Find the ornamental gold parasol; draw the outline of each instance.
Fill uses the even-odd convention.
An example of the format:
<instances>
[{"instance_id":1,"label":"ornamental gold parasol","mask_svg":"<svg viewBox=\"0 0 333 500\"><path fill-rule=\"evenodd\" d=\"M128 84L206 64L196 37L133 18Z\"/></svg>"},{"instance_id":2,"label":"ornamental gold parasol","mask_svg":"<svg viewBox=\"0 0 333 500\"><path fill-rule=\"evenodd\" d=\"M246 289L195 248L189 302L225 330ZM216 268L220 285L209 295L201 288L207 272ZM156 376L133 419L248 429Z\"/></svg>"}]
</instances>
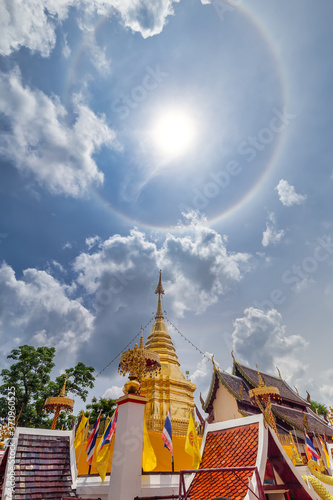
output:
<instances>
[{"instance_id":1,"label":"ornamental gold parasol","mask_svg":"<svg viewBox=\"0 0 333 500\"><path fill-rule=\"evenodd\" d=\"M44 404L43 408L53 410L55 413L52 424L51 428L53 431L56 427L60 411L63 410L68 410L72 411L74 406L74 400L70 398L65 397L65 391L67 378L67 374L65 379L63 387L59 396L55 397L51 397L47 398Z\"/></svg>"},{"instance_id":2,"label":"ornamental gold parasol","mask_svg":"<svg viewBox=\"0 0 333 500\"><path fill-rule=\"evenodd\" d=\"M139 347L136 343L133 349L129 349L120 355L118 371L124 376L129 372L129 379L125 384L123 390L125 394L139 394L140 392L142 377L148 374L155 373L160 370L161 365L160 362L160 356L154 352L144 348L142 325L141 326L141 337Z\"/></svg>"}]
</instances>

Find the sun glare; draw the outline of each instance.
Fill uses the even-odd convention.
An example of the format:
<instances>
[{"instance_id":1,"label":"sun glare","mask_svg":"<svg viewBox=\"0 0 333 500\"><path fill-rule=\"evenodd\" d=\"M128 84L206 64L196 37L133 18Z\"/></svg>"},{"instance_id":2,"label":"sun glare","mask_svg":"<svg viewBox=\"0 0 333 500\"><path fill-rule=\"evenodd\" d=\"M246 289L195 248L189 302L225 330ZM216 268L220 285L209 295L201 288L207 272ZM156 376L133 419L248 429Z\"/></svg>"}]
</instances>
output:
<instances>
[{"instance_id":1,"label":"sun glare","mask_svg":"<svg viewBox=\"0 0 333 500\"><path fill-rule=\"evenodd\" d=\"M188 150L193 141L195 134L195 129L193 121L187 113L177 110L172 110L160 115L160 116L156 121L153 131L154 141L158 150L163 154L166 154L172 156L177 156Z\"/></svg>"}]
</instances>

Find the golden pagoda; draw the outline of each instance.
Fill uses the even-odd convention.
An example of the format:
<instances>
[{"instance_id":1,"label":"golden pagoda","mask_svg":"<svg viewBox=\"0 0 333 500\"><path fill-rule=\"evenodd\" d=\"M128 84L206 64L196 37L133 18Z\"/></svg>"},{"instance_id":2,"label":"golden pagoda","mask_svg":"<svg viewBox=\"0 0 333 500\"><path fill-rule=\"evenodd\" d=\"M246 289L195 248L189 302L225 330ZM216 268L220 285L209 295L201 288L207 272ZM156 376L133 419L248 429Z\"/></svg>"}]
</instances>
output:
<instances>
[{"instance_id":1,"label":"golden pagoda","mask_svg":"<svg viewBox=\"0 0 333 500\"><path fill-rule=\"evenodd\" d=\"M144 348L157 353L160 357L161 368L159 372L151 375L143 377L141 385L141 394L149 399L146 409L147 421L147 426L149 430L158 431L162 431L164 423L169 407L171 407L172 431L174 435L186 435L190 414L194 408L193 394L196 388L195 384L186 379L181 369L175 349L167 328L162 310L161 299L161 295L164 295L160 270L159 281L155 293L158 294L158 304L154 322Z\"/></svg>"}]
</instances>

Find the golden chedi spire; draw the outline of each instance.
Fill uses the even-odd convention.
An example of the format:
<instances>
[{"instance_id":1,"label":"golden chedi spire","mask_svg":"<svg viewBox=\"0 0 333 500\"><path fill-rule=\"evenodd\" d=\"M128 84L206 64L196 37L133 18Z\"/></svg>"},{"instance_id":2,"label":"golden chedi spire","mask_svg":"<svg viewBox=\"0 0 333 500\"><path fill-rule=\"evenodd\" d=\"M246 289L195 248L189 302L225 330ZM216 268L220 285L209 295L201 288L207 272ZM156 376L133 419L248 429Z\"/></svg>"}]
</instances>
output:
<instances>
[{"instance_id":1,"label":"golden chedi spire","mask_svg":"<svg viewBox=\"0 0 333 500\"><path fill-rule=\"evenodd\" d=\"M162 431L164 423L169 407L171 407L172 431L175 435L186 435L190 414L194 408L193 393L196 387L191 381L187 380L182 371L178 359L171 337L168 332L164 317L162 308L161 297L164 293L160 270L158 284L155 292L158 296L157 310L154 323L146 342L145 348L157 353L160 357L161 369L159 373L143 379L141 387L141 394L147 397L149 401L146 406L147 424L149 430Z\"/></svg>"},{"instance_id":2,"label":"golden chedi spire","mask_svg":"<svg viewBox=\"0 0 333 500\"><path fill-rule=\"evenodd\" d=\"M157 311L155 316L155 320L145 346L146 348L156 352L160 355L160 359L161 363L171 363L180 366L172 340L168 332L162 309L161 300L161 295L164 295L161 277L161 270L160 272L158 285L154 294L158 294L158 300Z\"/></svg>"}]
</instances>

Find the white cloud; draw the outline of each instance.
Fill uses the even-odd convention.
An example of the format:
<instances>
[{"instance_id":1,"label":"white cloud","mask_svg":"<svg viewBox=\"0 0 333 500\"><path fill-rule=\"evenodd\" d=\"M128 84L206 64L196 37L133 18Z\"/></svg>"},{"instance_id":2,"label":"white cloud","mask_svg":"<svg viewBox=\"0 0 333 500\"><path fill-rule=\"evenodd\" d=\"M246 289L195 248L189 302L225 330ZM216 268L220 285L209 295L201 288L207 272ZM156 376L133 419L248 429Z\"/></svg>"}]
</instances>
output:
<instances>
[{"instance_id":1,"label":"white cloud","mask_svg":"<svg viewBox=\"0 0 333 500\"><path fill-rule=\"evenodd\" d=\"M63 42L62 53L65 58L68 58L71 54L71 49L70 49L66 35L65 35L63 39Z\"/></svg>"},{"instance_id":2,"label":"white cloud","mask_svg":"<svg viewBox=\"0 0 333 500\"><path fill-rule=\"evenodd\" d=\"M163 242L158 247L157 243L148 241L143 233L135 229L127 236L115 235L99 245L99 250L90 255L86 253L79 254L73 267L79 274L77 281L91 294L96 294L97 303L108 305L116 310L124 305L121 292L126 288L126 296L128 301L129 288L136 290L140 283L143 290L146 283L156 277L156 269L163 268L163 282L172 301L171 307L176 315L181 316L187 311L202 313L233 285L240 280L249 267L249 255L242 253L228 253L223 237L193 217L188 226L179 227L180 235L167 234Z\"/></svg>"},{"instance_id":3,"label":"white cloud","mask_svg":"<svg viewBox=\"0 0 333 500\"><path fill-rule=\"evenodd\" d=\"M275 189L278 191L279 198L283 205L288 207L301 204L306 200L307 196L305 195L297 194L295 190L294 186L290 185L285 179L281 179Z\"/></svg>"},{"instance_id":4,"label":"white cloud","mask_svg":"<svg viewBox=\"0 0 333 500\"><path fill-rule=\"evenodd\" d=\"M262 243L263 246L266 247L271 244L275 245L280 242L286 232L283 230L278 230L276 227L276 218L274 214L275 213L269 213L266 222L266 230L263 232Z\"/></svg>"},{"instance_id":5,"label":"white cloud","mask_svg":"<svg viewBox=\"0 0 333 500\"><path fill-rule=\"evenodd\" d=\"M10 339L18 337L22 344L54 346L61 354L62 363L73 363L73 357L82 344L89 340L93 330L94 316L77 300L70 299L68 295L71 293L72 287L62 284L46 272L33 269L26 269L21 279L17 279L13 270L8 264L2 264L0 268L0 335L7 346L7 351L13 347Z\"/></svg>"},{"instance_id":6,"label":"white cloud","mask_svg":"<svg viewBox=\"0 0 333 500\"><path fill-rule=\"evenodd\" d=\"M96 235L96 236L86 238L85 242L89 250L96 245L97 245L102 241L100 237Z\"/></svg>"},{"instance_id":7,"label":"white cloud","mask_svg":"<svg viewBox=\"0 0 333 500\"><path fill-rule=\"evenodd\" d=\"M12 0L7 2L0 2L0 29L1 33L0 46L0 54L6 56L24 46L33 51L39 51L43 57L48 57L56 43L56 28L68 17L69 7L77 9L77 19L81 16L85 18L96 15L109 17L117 11L120 15L124 25L135 32L139 33L145 38L152 36L161 32L168 16L173 14L173 2L178 0L65 0Z\"/></svg>"},{"instance_id":8,"label":"white cloud","mask_svg":"<svg viewBox=\"0 0 333 500\"><path fill-rule=\"evenodd\" d=\"M116 400L120 397L124 395L122 387L119 387L114 385L106 390L103 395L102 398L111 399L109 398Z\"/></svg>"},{"instance_id":9,"label":"white cloud","mask_svg":"<svg viewBox=\"0 0 333 500\"><path fill-rule=\"evenodd\" d=\"M278 366L281 371L283 378L289 381L303 378L306 372L306 367L302 359L302 355L308 343L301 335L288 335L280 313L274 309L265 312L261 310L251 307L244 310L244 316L236 319L234 323L233 340L233 347L235 354L237 360L249 365L252 369L257 364L261 370L276 374L275 366Z\"/></svg>"},{"instance_id":10,"label":"white cloud","mask_svg":"<svg viewBox=\"0 0 333 500\"><path fill-rule=\"evenodd\" d=\"M197 364L195 371L190 375L190 379L192 383L197 383L198 379L206 378L207 376L211 374L212 370L212 363L210 359L207 358L212 358L213 354L211 353L205 352L205 355L209 357L203 357Z\"/></svg>"},{"instance_id":11,"label":"white cloud","mask_svg":"<svg viewBox=\"0 0 333 500\"><path fill-rule=\"evenodd\" d=\"M72 126L66 124L66 112L58 98L54 97L52 99L39 90L33 90L22 85L18 71L14 71L8 75L0 73L0 111L8 121L11 132L3 133L0 140L0 154L9 158L23 174L32 175L40 185L46 188L53 194L63 194L75 197L83 196L92 185L101 184L103 180L103 173L99 170L93 158L94 153L104 145L111 147L116 147L115 134L107 125L104 116L98 117L77 97L74 104L76 116L76 120Z\"/></svg>"}]
</instances>

